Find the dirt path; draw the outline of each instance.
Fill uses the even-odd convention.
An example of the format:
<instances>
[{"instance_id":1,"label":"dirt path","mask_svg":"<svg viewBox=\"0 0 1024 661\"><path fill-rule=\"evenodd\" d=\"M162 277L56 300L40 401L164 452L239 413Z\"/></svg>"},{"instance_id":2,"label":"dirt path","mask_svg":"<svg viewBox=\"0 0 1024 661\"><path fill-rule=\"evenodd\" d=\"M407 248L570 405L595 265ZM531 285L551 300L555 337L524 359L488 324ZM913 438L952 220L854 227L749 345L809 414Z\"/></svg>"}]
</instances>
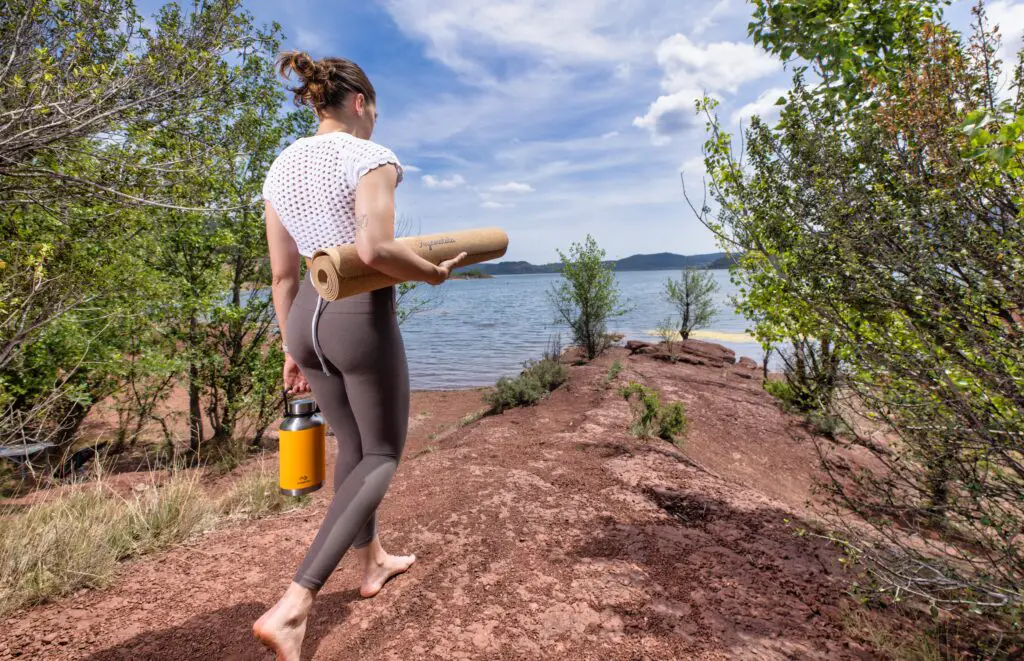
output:
<instances>
[{"instance_id":1,"label":"dirt path","mask_svg":"<svg viewBox=\"0 0 1024 661\"><path fill-rule=\"evenodd\" d=\"M307 635L303 659L823 659L874 658L843 633L841 607L843 577L829 545L797 534L814 454L812 441L793 420L779 413L755 380L740 379L737 366L722 368L666 364L621 352L573 370L571 383L537 407L507 412L410 447L380 514L384 544L395 552L416 552L420 561L373 600L359 599L354 564L347 558L319 597ZM315 532L327 503L326 493L303 512L214 532L187 546L128 565L115 585L21 613L0 624L0 658L93 659L271 659L250 636L251 622L280 595ZM664 399L686 401L692 422L685 454L665 442L639 442L627 434L629 412L613 386L632 378L662 389ZM613 357L626 367L608 389L602 382Z\"/></svg>"}]
</instances>

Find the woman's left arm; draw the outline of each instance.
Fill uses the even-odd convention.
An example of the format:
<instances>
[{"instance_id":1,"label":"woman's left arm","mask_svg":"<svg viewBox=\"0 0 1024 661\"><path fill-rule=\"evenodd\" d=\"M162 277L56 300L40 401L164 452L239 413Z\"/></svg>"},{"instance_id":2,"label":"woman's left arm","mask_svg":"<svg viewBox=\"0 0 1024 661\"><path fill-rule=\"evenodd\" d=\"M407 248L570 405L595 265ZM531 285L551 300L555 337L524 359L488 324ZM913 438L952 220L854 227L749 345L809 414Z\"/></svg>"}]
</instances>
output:
<instances>
[{"instance_id":1,"label":"woman's left arm","mask_svg":"<svg viewBox=\"0 0 1024 661\"><path fill-rule=\"evenodd\" d=\"M296 243L284 227L270 202L266 200L265 205L266 231L272 276L272 298L283 346L287 346L288 340L286 330L288 314L299 288L299 276L300 256ZM296 392L308 391L308 384L288 352L285 352L284 376L285 386Z\"/></svg>"}]
</instances>

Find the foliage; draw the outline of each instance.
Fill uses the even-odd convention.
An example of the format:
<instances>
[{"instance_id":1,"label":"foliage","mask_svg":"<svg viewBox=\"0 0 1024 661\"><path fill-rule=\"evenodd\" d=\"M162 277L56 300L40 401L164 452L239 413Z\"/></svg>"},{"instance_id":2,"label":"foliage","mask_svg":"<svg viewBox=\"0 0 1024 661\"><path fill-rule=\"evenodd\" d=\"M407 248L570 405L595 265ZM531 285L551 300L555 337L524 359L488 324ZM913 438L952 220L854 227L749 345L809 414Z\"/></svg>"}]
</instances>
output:
<instances>
[{"instance_id":1,"label":"foliage","mask_svg":"<svg viewBox=\"0 0 1024 661\"><path fill-rule=\"evenodd\" d=\"M923 47L921 32L942 18L942 7L949 4L949 0L881 0L866 3L855 0L751 0L755 11L747 29L754 42L788 63L795 55L811 65L816 76L823 81L818 91L831 103L839 103L850 109L862 102L871 102L870 88L877 84L898 83L907 65L917 61ZM794 70L801 76L807 66L799 62Z\"/></svg>"},{"instance_id":2,"label":"foliage","mask_svg":"<svg viewBox=\"0 0 1024 661\"><path fill-rule=\"evenodd\" d=\"M665 344L669 351L674 351L673 343L676 337L679 333L677 329L678 325L671 316L664 319L657 324L654 330L654 334L661 339L662 343Z\"/></svg>"},{"instance_id":3,"label":"foliage","mask_svg":"<svg viewBox=\"0 0 1024 661\"><path fill-rule=\"evenodd\" d=\"M785 389L775 388L789 408L802 413L827 412L833 410L835 393L839 377L839 361L828 339L816 341L805 338L793 338L791 342L791 351L779 351L779 355L783 362L783 372Z\"/></svg>"},{"instance_id":4,"label":"foliage","mask_svg":"<svg viewBox=\"0 0 1024 661\"><path fill-rule=\"evenodd\" d=\"M614 274L614 265L602 263L605 253L588 234L583 244L574 243L570 246L568 255L558 251L562 264L561 283L552 287L549 296L556 311L558 321L567 324L571 330L574 342L582 348L588 360L595 358L607 347L607 323L609 319L625 314L626 310L620 303L620 297Z\"/></svg>"},{"instance_id":5,"label":"foliage","mask_svg":"<svg viewBox=\"0 0 1024 661\"><path fill-rule=\"evenodd\" d=\"M817 406L827 393L843 390L856 405L850 408L894 433L885 444L857 436L851 441L875 456L877 468L842 469L825 459L833 502L864 516L899 553L873 549L880 589L923 597L937 605L999 606L1021 601L1024 567L1019 540L1024 528L1024 471L1019 450L1024 431L1024 239L1018 216L1022 190L1021 97L998 101L997 35L986 27L981 7L975 9L978 25L969 42L940 22L935 3L888 0L870 5L841 1L840 21L833 20L837 4L815 0L758 1L753 30L759 43L786 57L795 53L814 63L826 82L810 88L799 69L776 128L755 118L745 136L745 161L738 160L708 98L699 107L709 118L705 157L719 211L713 219L707 206L695 210L731 251L744 253L732 274L741 292L740 308L763 344L802 342L802 350L817 349L819 370L806 363L785 389L802 407Z\"/></svg>"},{"instance_id":6,"label":"foliage","mask_svg":"<svg viewBox=\"0 0 1024 661\"><path fill-rule=\"evenodd\" d=\"M662 407L659 415L658 430L657 437L674 442L678 442L678 438L685 433L688 423L685 412L685 406L680 402L673 402Z\"/></svg>"},{"instance_id":7,"label":"foliage","mask_svg":"<svg viewBox=\"0 0 1024 661\"><path fill-rule=\"evenodd\" d=\"M635 436L643 439L655 437L677 443L677 438L685 432L687 424L684 407L681 401L662 406L658 392L631 380L627 385L620 387L617 393L629 402L634 416L630 431Z\"/></svg>"},{"instance_id":8,"label":"foliage","mask_svg":"<svg viewBox=\"0 0 1024 661\"><path fill-rule=\"evenodd\" d=\"M286 137L309 129L309 116L280 117L281 96L271 61L278 48L277 26L259 30L235 0L210 0L185 9L168 3L146 25L131 3L122 0L78 1L16 0L0 18L0 37L7 63L0 73L0 104L5 110L5 131L0 143L0 229L5 248L0 256L0 436L7 442L47 441L70 446L94 403L112 396L120 421L114 452L132 446L148 424L160 424L169 443L171 420L156 411L174 386L184 381L189 389L193 452L208 440L222 452L238 453L238 423L245 419L250 442L258 442L276 409L269 403L279 388L281 352L266 349L274 321L268 299L259 293L269 280L259 189L264 171ZM203 438L203 417L213 429L212 440Z\"/></svg>"},{"instance_id":9,"label":"foliage","mask_svg":"<svg viewBox=\"0 0 1024 661\"><path fill-rule=\"evenodd\" d=\"M496 414L512 408L536 404L568 379L568 369L563 365L546 357L537 361L527 361L524 365L524 369L519 376L513 378L507 377L500 378L493 389L484 395L484 400L490 407L490 412Z\"/></svg>"},{"instance_id":10,"label":"foliage","mask_svg":"<svg viewBox=\"0 0 1024 661\"><path fill-rule=\"evenodd\" d=\"M712 295L719 289L714 277L709 271L689 268L683 270L678 280L670 278L665 283L665 296L676 309L680 319L679 326L679 333L683 341L688 339L692 331L710 324L716 312Z\"/></svg>"}]
</instances>

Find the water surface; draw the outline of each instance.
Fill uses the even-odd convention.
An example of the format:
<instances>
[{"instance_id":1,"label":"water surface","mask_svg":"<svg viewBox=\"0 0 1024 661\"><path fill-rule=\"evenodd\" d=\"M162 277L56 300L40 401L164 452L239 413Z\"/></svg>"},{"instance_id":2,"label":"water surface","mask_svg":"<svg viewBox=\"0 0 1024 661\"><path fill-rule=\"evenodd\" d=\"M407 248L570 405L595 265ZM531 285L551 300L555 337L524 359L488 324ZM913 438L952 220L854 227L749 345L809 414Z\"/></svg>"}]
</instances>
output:
<instances>
[{"instance_id":1,"label":"water surface","mask_svg":"<svg viewBox=\"0 0 1024 661\"><path fill-rule=\"evenodd\" d=\"M421 285L424 291L437 296L429 308L410 317L402 326L413 389L448 389L493 384L499 376L517 374L525 360L540 357L554 334L561 332L563 344L571 342L567 327L558 323L547 293L562 277L558 274L501 275L490 279L449 281L437 288ZM625 333L627 339L651 340L659 323L674 311L663 295L665 279L680 276L678 271L617 272L618 286L630 310L627 315L611 320L610 331ZM735 291L726 270L711 271L720 287L716 297L717 314L709 328L695 336L722 344L736 351L737 356L748 356L760 362L763 353L759 345L746 335L749 323L735 312L728 299Z\"/></svg>"}]
</instances>

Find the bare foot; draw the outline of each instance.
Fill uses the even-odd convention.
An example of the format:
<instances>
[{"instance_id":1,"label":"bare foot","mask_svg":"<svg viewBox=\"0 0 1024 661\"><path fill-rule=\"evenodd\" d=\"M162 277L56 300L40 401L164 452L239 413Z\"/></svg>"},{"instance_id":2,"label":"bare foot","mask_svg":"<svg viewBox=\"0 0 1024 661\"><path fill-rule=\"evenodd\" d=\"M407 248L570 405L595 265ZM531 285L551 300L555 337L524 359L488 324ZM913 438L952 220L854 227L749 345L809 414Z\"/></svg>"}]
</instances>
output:
<instances>
[{"instance_id":1,"label":"bare foot","mask_svg":"<svg viewBox=\"0 0 1024 661\"><path fill-rule=\"evenodd\" d=\"M360 590L361 597L368 598L375 596L389 579L408 570L416 559L414 555L402 556L384 554L381 560L377 560L364 570L364 578Z\"/></svg>"},{"instance_id":2,"label":"bare foot","mask_svg":"<svg viewBox=\"0 0 1024 661\"><path fill-rule=\"evenodd\" d=\"M253 633L261 642L275 653L277 661L300 661L301 648L306 628L306 615L300 611L282 604L283 599L261 616L253 626ZM286 611L292 611L291 615Z\"/></svg>"}]
</instances>

